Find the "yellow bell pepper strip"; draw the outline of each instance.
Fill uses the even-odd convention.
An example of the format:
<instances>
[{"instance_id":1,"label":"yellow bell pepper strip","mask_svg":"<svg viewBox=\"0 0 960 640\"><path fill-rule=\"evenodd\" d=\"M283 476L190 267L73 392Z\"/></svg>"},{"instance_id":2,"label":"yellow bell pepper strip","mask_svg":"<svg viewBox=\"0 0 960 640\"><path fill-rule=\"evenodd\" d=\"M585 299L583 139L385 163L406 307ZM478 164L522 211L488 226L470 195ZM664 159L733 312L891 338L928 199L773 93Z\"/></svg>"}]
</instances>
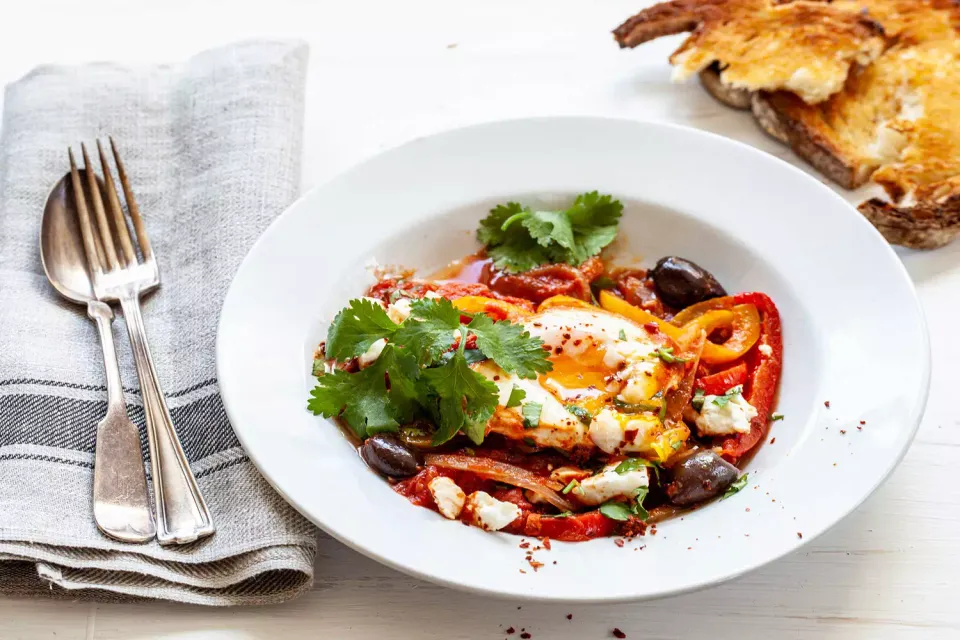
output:
<instances>
[{"instance_id":1,"label":"yellow bell pepper strip","mask_svg":"<svg viewBox=\"0 0 960 640\"><path fill-rule=\"evenodd\" d=\"M761 320L756 305L750 303L748 299L742 299L737 296L726 296L697 303L679 312L671 321L673 325L683 327L700 320L705 316L718 310L729 310L735 314L731 336L723 345L708 344L704 351L703 361L708 364L721 364L733 361L745 355L760 337Z\"/></svg>"},{"instance_id":2,"label":"yellow bell pepper strip","mask_svg":"<svg viewBox=\"0 0 960 640\"><path fill-rule=\"evenodd\" d=\"M640 308L629 303L607 290L601 290L599 298L600 306L606 310L625 317L641 325L653 324L662 332L675 340L679 340L684 334L684 330Z\"/></svg>"},{"instance_id":3,"label":"yellow bell pepper strip","mask_svg":"<svg viewBox=\"0 0 960 640\"><path fill-rule=\"evenodd\" d=\"M749 304L724 306L717 305L711 308L702 308L681 326L665 321L642 309L631 304L607 291L601 291L600 298L601 307L645 325L652 323L661 331L680 344L684 344L702 330L708 335L718 329L729 328L732 332L731 336L724 344L705 343L701 357L702 361L709 364L717 364L730 362L744 355L757 340L760 332L760 318L755 306Z\"/></svg>"},{"instance_id":4,"label":"yellow bell pepper strip","mask_svg":"<svg viewBox=\"0 0 960 640\"><path fill-rule=\"evenodd\" d=\"M574 307L581 308L596 309L595 306L578 298L566 295L555 295L542 301L537 308L537 312L540 313L548 309L558 307Z\"/></svg>"}]
</instances>

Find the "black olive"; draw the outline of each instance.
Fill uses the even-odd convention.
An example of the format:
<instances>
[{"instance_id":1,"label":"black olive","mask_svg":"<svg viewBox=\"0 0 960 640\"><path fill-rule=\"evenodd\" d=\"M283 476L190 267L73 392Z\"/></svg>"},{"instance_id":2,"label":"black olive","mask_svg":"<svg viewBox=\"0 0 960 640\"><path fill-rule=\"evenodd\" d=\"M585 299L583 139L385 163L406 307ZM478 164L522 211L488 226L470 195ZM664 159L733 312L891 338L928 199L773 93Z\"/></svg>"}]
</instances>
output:
<instances>
[{"instance_id":1,"label":"black olive","mask_svg":"<svg viewBox=\"0 0 960 640\"><path fill-rule=\"evenodd\" d=\"M671 481L664 489L671 503L680 506L687 506L708 500L725 491L738 477L739 469L711 450L699 450L685 457L670 469Z\"/></svg>"},{"instance_id":2,"label":"black olive","mask_svg":"<svg viewBox=\"0 0 960 640\"><path fill-rule=\"evenodd\" d=\"M392 477L406 477L414 475L417 471L418 465L417 455L393 434L384 433L371 436L360 446L360 454L363 460L373 469L384 475Z\"/></svg>"},{"instance_id":3,"label":"black olive","mask_svg":"<svg viewBox=\"0 0 960 640\"><path fill-rule=\"evenodd\" d=\"M712 274L691 261L674 256L669 256L660 259L650 273L655 285L657 293L664 302L673 307L681 309L702 301L728 295L724 289Z\"/></svg>"}]
</instances>

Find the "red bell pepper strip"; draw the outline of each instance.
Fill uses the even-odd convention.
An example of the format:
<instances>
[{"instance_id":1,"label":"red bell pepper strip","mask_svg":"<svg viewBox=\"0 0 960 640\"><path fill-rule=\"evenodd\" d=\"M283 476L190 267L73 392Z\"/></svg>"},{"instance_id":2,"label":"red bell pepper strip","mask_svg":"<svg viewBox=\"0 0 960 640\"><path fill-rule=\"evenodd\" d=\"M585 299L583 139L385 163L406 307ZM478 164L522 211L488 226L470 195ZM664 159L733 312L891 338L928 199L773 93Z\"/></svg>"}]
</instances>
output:
<instances>
[{"instance_id":1,"label":"red bell pepper strip","mask_svg":"<svg viewBox=\"0 0 960 640\"><path fill-rule=\"evenodd\" d=\"M745 363L742 362L732 368L699 378L695 381L695 389L702 389L706 395L723 395L730 389L736 386L745 384L747 377L747 368Z\"/></svg>"},{"instance_id":2,"label":"red bell pepper strip","mask_svg":"<svg viewBox=\"0 0 960 640\"><path fill-rule=\"evenodd\" d=\"M524 528L524 535L535 537L547 537L551 539L570 542L584 541L595 538L609 536L614 533L617 523L601 514L598 510L578 514L573 514L566 517L551 517L533 513L527 517Z\"/></svg>"},{"instance_id":3,"label":"red bell pepper strip","mask_svg":"<svg viewBox=\"0 0 960 640\"><path fill-rule=\"evenodd\" d=\"M756 446L765 437L782 366L782 334L779 312L771 299L765 294L756 292L738 294L734 296L737 304L755 304L761 316L761 334L756 344L745 357L748 374L744 387L743 396L757 411L757 416L752 419L750 432L724 439L722 443L723 454L730 459L740 458ZM764 345L769 348L769 353L765 353L759 348Z\"/></svg>"}]
</instances>

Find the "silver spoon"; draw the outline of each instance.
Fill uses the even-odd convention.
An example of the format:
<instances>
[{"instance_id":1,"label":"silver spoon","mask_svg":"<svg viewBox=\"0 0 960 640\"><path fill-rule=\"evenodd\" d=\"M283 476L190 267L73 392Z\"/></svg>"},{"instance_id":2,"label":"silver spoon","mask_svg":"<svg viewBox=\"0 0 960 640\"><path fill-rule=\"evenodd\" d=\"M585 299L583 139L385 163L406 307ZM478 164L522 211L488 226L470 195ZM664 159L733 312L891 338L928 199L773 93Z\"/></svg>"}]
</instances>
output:
<instances>
[{"instance_id":1,"label":"silver spoon","mask_svg":"<svg viewBox=\"0 0 960 640\"><path fill-rule=\"evenodd\" d=\"M124 542L142 542L152 539L156 533L156 525L150 505L138 429L128 417L112 331L113 312L108 305L94 299L71 187L71 174L67 173L54 187L48 196L43 215L40 239L41 260L49 281L58 292L72 302L86 305L88 316L96 322L103 350L107 384L108 406L106 417L98 424L97 431L94 476L93 505L94 519L99 529L108 536Z\"/></svg>"}]
</instances>

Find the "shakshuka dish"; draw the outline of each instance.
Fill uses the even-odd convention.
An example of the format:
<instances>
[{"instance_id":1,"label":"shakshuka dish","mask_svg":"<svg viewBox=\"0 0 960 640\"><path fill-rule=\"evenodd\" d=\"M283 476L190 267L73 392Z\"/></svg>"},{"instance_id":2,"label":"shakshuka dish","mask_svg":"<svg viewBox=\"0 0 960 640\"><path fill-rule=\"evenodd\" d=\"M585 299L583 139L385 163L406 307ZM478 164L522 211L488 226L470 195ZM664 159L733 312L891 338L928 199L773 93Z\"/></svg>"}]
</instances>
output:
<instances>
[{"instance_id":1,"label":"shakshuka dish","mask_svg":"<svg viewBox=\"0 0 960 640\"><path fill-rule=\"evenodd\" d=\"M616 267L602 251L615 239L623 205L594 191L577 197L566 210L539 211L513 202L496 207L481 222L476 235L483 248L427 278L399 268L381 269L376 283L338 312L317 351L313 371L318 381L307 406L316 414L336 419L356 441L361 458L413 504L484 529L568 541L643 533L646 526L715 498L729 496L748 483L739 466L765 438L771 424L781 417L773 412L782 360L781 320L773 300L762 292L729 293L693 256L660 258L652 269Z\"/></svg>"}]
</instances>

